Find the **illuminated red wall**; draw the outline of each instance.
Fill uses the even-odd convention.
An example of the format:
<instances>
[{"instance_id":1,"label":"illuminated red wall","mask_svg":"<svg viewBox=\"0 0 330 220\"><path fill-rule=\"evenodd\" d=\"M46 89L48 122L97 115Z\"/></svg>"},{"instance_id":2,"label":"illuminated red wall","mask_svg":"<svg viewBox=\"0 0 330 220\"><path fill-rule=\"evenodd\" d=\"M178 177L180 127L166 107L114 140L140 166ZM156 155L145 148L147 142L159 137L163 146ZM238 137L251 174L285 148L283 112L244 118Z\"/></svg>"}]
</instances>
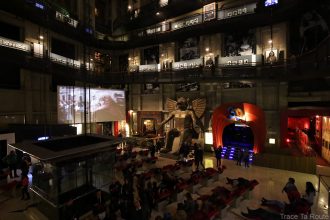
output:
<instances>
[{"instance_id":1,"label":"illuminated red wall","mask_svg":"<svg viewBox=\"0 0 330 220\"><path fill-rule=\"evenodd\" d=\"M216 108L213 113L212 119L213 147L218 147L219 145L223 145L222 140L223 131L226 126L230 124L235 123L235 121L228 119L228 107L238 108L242 109L244 113L244 124L248 125L252 129L254 137L254 152L256 153L261 152L264 146L266 135L266 129L265 118L263 110L257 106L252 104L246 103L226 103Z\"/></svg>"},{"instance_id":2,"label":"illuminated red wall","mask_svg":"<svg viewBox=\"0 0 330 220\"><path fill-rule=\"evenodd\" d=\"M281 112L281 125L280 123L281 129L280 133L281 139L281 147L286 147L288 146L285 140L289 137L288 132L288 128L291 128L289 124L289 119L292 118L309 118L313 116L319 115L320 116L325 116L330 115L330 109L328 108L311 108L307 109L293 109L285 110ZM317 125L316 129L322 129L322 125Z\"/></svg>"},{"instance_id":3,"label":"illuminated red wall","mask_svg":"<svg viewBox=\"0 0 330 220\"><path fill-rule=\"evenodd\" d=\"M310 119L306 117L300 118L289 117L288 120L288 128L293 129L299 128L301 130L305 129L309 129L310 127Z\"/></svg>"}]
</instances>

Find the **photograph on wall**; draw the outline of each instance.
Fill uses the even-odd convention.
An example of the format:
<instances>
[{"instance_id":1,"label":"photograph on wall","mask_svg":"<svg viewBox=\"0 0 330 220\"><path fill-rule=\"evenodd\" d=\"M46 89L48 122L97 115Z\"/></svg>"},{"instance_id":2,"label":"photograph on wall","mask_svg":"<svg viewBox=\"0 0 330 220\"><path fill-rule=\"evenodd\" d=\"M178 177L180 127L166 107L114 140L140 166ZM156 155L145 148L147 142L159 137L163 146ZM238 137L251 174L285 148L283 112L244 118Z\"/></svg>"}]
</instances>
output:
<instances>
[{"instance_id":1,"label":"photograph on wall","mask_svg":"<svg viewBox=\"0 0 330 220\"><path fill-rule=\"evenodd\" d=\"M301 54L312 50L324 40L330 33L330 1L323 1L319 4L315 4L314 9L306 12L302 15L298 17L291 19L290 30L290 50L291 54L297 56Z\"/></svg>"},{"instance_id":2,"label":"photograph on wall","mask_svg":"<svg viewBox=\"0 0 330 220\"><path fill-rule=\"evenodd\" d=\"M150 84L144 84L143 93L146 94L157 94L159 93L160 85L158 84L152 83L148 83Z\"/></svg>"},{"instance_id":3,"label":"photograph on wall","mask_svg":"<svg viewBox=\"0 0 330 220\"><path fill-rule=\"evenodd\" d=\"M210 67L212 67L214 64L215 59L213 54L212 54L205 56L205 66Z\"/></svg>"},{"instance_id":4,"label":"photograph on wall","mask_svg":"<svg viewBox=\"0 0 330 220\"><path fill-rule=\"evenodd\" d=\"M155 119L142 119L143 123L141 124L143 125L142 129L143 135L154 134L156 134L156 126Z\"/></svg>"},{"instance_id":5,"label":"photograph on wall","mask_svg":"<svg viewBox=\"0 0 330 220\"><path fill-rule=\"evenodd\" d=\"M157 64L159 63L159 46L153 46L155 47L151 47L143 49L143 61L142 65Z\"/></svg>"},{"instance_id":6,"label":"photograph on wall","mask_svg":"<svg viewBox=\"0 0 330 220\"><path fill-rule=\"evenodd\" d=\"M251 55L256 54L256 46L255 31L253 30L248 30L250 31L245 31L225 34L224 43L224 53L226 57L237 56Z\"/></svg>"},{"instance_id":7,"label":"photograph on wall","mask_svg":"<svg viewBox=\"0 0 330 220\"><path fill-rule=\"evenodd\" d=\"M197 37L192 37L194 38L189 38L182 42L179 42L179 51L180 61L187 60L196 59L200 57L199 54L198 41Z\"/></svg>"},{"instance_id":8,"label":"photograph on wall","mask_svg":"<svg viewBox=\"0 0 330 220\"><path fill-rule=\"evenodd\" d=\"M184 92L199 91L200 87L199 83L195 82L191 82L193 83L176 84L176 92Z\"/></svg>"},{"instance_id":9,"label":"photograph on wall","mask_svg":"<svg viewBox=\"0 0 330 220\"><path fill-rule=\"evenodd\" d=\"M265 61L266 63L270 63L270 64L274 63L278 61L278 50L276 49L268 49L270 50L266 50L265 53Z\"/></svg>"},{"instance_id":10,"label":"photograph on wall","mask_svg":"<svg viewBox=\"0 0 330 220\"><path fill-rule=\"evenodd\" d=\"M203 11L204 21L207 21L212 20L216 18L216 3L214 2L215 3L208 4L204 6L203 7Z\"/></svg>"}]
</instances>

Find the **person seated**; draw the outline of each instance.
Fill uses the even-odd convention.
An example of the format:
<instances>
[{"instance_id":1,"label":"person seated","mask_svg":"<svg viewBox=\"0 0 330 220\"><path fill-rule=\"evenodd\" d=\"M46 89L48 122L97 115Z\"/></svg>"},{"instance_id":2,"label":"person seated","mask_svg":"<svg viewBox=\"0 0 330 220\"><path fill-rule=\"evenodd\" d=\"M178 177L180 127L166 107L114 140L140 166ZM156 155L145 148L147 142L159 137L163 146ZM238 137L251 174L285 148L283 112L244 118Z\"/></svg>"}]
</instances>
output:
<instances>
[{"instance_id":1,"label":"person seated","mask_svg":"<svg viewBox=\"0 0 330 220\"><path fill-rule=\"evenodd\" d=\"M179 182L178 181L175 176L171 175L169 172L165 172L162 174L162 178L161 185L162 185L166 188L171 189L173 190L175 185Z\"/></svg>"},{"instance_id":2,"label":"person seated","mask_svg":"<svg viewBox=\"0 0 330 220\"><path fill-rule=\"evenodd\" d=\"M196 208L196 204L192 197L191 193L187 192L189 193L186 193L184 203L184 209L186 212L187 216L190 216L195 212Z\"/></svg>"},{"instance_id":3,"label":"person seated","mask_svg":"<svg viewBox=\"0 0 330 220\"><path fill-rule=\"evenodd\" d=\"M282 190L282 194L283 192L287 192L286 193L288 197L288 201L289 199L290 203L294 203L296 200L300 199L301 196L296 186L295 185L295 179L291 177L288 180L288 181Z\"/></svg>"},{"instance_id":4,"label":"person seated","mask_svg":"<svg viewBox=\"0 0 330 220\"><path fill-rule=\"evenodd\" d=\"M310 182L306 182L306 187L305 194L302 196L302 200L303 199L311 206L312 206L314 202L314 198L316 194L316 191L312 183Z\"/></svg>"}]
</instances>

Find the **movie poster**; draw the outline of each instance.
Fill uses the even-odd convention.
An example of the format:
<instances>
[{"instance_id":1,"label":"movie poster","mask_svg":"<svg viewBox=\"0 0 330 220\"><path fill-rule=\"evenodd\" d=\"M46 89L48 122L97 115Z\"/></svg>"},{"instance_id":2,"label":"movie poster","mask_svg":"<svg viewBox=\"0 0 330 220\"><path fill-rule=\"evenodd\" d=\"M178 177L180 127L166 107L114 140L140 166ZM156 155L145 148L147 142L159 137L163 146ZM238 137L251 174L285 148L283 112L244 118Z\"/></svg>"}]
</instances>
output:
<instances>
[{"instance_id":1,"label":"movie poster","mask_svg":"<svg viewBox=\"0 0 330 220\"><path fill-rule=\"evenodd\" d=\"M256 54L256 46L255 31L253 30L248 30L250 31L241 32L229 33L225 34L224 47L224 53L226 57L236 56L240 56L251 55Z\"/></svg>"},{"instance_id":2,"label":"movie poster","mask_svg":"<svg viewBox=\"0 0 330 220\"><path fill-rule=\"evenodd\" d=\"M143 59L144 63L141 65L158 64L159 62L159 46L154 46L156 47L150 47L143 50Z\"/></svg>"},{"instance_id":3,"label":"movie poster","mask_svg":"<svg viewBox=\"0 0 330 220\"><path fill-rule=\"evenodd\" d=\"M181 42L179 46L180 46L179 52L180 54L180 61L195 59L199 58L200 56L199 54L198 41L196 37L192 38L189 38L182 42Z\"/></svg>"}]
</instances>

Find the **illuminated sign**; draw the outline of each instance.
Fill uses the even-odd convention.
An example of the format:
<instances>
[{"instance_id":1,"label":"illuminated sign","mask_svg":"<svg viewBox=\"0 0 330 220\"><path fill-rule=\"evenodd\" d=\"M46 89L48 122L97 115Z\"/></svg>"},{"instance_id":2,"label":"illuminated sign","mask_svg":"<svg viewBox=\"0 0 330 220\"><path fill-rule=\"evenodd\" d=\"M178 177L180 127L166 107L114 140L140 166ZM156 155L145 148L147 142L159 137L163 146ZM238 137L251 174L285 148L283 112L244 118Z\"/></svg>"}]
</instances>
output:
<instances>
[{"instance_id":1,"label":"illuminated sign","mask_svg":"<svg viewBox=\"0 0 330 220\"><path fill-rule=\"evenodd\" d=\"M262 55L260 54L256 55L251 55L237 56L223 57L219 57L218 60L220 65L229 66L245 65L246 66L254 66L257 64L262 62Z\"/></svg>"},{"instance_id":2,"label":"illuminated sign","mask_svg":"<svg viewBox=\"0 0 330 220\"><path fill-rule=\"evenodd\" d=\"M30 45L22 42L11 40L6 38L0 37L0 46L2 46L15 49L25 51L27 52L31 50Z\"/></svg>"},{"instance_id":3,"label":"illuminated sign","mask_svg":"<svg viewBox=\"0 0 330 220\"><path fill-rule=\"evenodd\" d=\"M160 25L159 27L151 28L146 30L146 32L149 36L149 34L154 34L158 32L161 32L162 31L162 27Z\"/></svg>"},{"instance_id":4,"label":"illuminated sign","mask_svg":"<svg viewBox=\"0 0 330 220\"><path fill-rule=\"evenodd\" d=\"M80 61L74 60L63 56L57 55L59 54L50 53L50 56L51 60L60 64L71 66L77 68L81 67L80 66Z\"/></svg>"},{"instance_id":5,"label":"illuminated sign","mask_svg":"<svg viewBox=\"0 0 330 220\"><path fill-rule=\"evenodd\" d=\"M198 59L187 60L178 62L174 62L173 64L173 68L174 70L185 69L197 68L201 66L202 64L203 66L203 60L202 58L198 58Z\"/></svg>"},{"instance_id":6,"label":"illuminated sign","mask_svg":"<svg viewBox=\"0 0 330 220\"><path fill-rule=\"evenodd\" d=\"M57 11L56 12L56 19L62 22L69 24L69 25L74 27L76 28L78 24L78 21L75 20Z\"/></svg>"},{"instance_id":7,"label":"illuminated sign","mask_svg":"<svg viewBox=\"0 0 330 220\"><path fill-rule=\"evenodd\" d=\"M147 65L140 65L139 67L139 71L142 72L159 72L160 70L160 64L151 64Z\"/></svg>"},{"instance_id":8,"label":"illuminated sign","mask_svg":"<svg viewBox=\"0 0 330 220\"><path fill-rule=\"evenodd\" d=\"M221 10L218 13L218 18L219 20L226 19L239 16L255 13L255 10L257 6L256 2L251 4L245 5L239 7L227 9Z\"/></svg>"},{"instance_id":9,"label":"illuminated sign","mask_svg":"<svg viewBox=\"0 0 330 220\"><path fill-rule=\"evenodd\" d=\"M194 25L196 25L202 22L202 15L198 15L194 16L190 18L182 20L177 22L173 22L171 25L172 30L180 29L186 27Z\"/></svg>"}]
</instances>

